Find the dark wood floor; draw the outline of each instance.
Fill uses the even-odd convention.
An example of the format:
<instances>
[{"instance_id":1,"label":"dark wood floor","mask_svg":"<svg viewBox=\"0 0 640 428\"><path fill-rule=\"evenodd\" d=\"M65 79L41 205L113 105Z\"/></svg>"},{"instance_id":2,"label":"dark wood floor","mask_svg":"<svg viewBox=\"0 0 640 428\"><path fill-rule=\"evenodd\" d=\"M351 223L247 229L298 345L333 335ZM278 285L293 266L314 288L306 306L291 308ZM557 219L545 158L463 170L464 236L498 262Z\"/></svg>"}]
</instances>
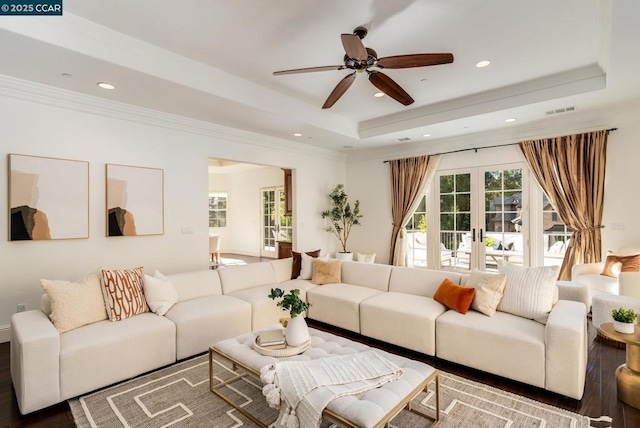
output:
<instances>
[{"instance_id":1,"label":"dark wood floor","mask_svg":"<svg viewBox=\"0 0 640 428\"><path fill-rule=\"evenodd\" d=\"M609 416L613 418L612 428L640 428L640 412L619 401L616 394L615 369L625 361L625 350L595 341L595 330L589 322L589 333L590 337L588 359L587 377L584 397L580 401L561 396L533 387L490 375L445 361L396 347L346 331L309 320L310 326L336 333L367 344L425 362L439 369L473 380L480 382L545 403L592 417ZM10 376L10 343L1 343L0 348L0 428L7 427L75 427L69 407L65 402L26 416L20 416ZM604 428L610 424L593 423L593 427ZM261 259L248 257L246 262L255 262Z\"/></svg>"}]
</instances>

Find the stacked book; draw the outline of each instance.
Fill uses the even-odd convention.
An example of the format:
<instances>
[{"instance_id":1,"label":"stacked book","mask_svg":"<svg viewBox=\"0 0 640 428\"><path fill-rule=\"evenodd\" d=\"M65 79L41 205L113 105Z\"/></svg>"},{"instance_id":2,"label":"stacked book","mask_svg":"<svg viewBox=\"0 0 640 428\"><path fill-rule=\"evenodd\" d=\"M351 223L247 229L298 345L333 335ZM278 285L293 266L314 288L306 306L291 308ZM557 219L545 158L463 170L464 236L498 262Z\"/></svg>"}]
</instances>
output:
<instances>
[{"instance_id":1,"label":"stacked book","mask_svg":"<svg viewBox=\"0 0 640 428\"><path fill-rule=\"evenodd\" d=\"M279 329L272 330L266 330L259 333L257 340L257 344L261 347L271 349L282 349L286 348L286 342L283 330Z\"/></svg>"}]
</instances>

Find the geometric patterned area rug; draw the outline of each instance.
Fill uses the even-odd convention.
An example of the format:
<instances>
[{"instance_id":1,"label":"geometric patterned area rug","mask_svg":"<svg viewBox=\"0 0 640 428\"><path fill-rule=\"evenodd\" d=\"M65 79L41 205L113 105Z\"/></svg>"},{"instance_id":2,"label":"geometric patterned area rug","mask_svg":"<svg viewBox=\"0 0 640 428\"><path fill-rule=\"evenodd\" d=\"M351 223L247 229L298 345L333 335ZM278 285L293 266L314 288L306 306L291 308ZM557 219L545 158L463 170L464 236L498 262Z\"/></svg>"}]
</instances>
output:
<instances>
[{"instance_id":1,"label":"geometric patterned area rug","mask_svg":"<svg viewBox=\"0 0 640 428\"><path fill-rule=\"evenodd\" d=\"M90 427L110 428L114 427L205 427L226 428L246 426L251 428L254 424L209 391L208 355L202 355L69 401L76 425L81 428ZM441 428L464 427L512 428L519 427L586 428L590 426L588 417L551 406L441 371L440 381L441 391ZM262 394L260 381L246 377L226 387L225 393L267 425L277 419L277 411L268 407ZM408 411L403 411L391 421L391 427L400 428L424 427L429 421ZM421 407L427 413L435 411L434 384L428 393L423 392L411 403L415 407ZM323 421L322 428L335 427L330 422Z\"/></svg>"}]
</instances>

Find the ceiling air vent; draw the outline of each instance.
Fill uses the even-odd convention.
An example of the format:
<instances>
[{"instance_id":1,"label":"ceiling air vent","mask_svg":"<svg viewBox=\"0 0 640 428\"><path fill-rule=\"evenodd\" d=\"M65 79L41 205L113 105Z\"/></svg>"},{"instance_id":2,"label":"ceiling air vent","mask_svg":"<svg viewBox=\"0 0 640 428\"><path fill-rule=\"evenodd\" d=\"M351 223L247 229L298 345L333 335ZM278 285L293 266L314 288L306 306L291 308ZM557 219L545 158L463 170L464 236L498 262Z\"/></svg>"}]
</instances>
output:
<instances>
[{"instance_id":1,"label":"ceiling air vent","mask_svg":"<svg viewBox=\"0 0 640 428\"><path fill-rule=\"evenodd\" d=\"M551 115L568 112L575 111L575 106L568 106L570 107L566 107L548 111L546 111L546 115Z\"/></svg>"}]
</instances>

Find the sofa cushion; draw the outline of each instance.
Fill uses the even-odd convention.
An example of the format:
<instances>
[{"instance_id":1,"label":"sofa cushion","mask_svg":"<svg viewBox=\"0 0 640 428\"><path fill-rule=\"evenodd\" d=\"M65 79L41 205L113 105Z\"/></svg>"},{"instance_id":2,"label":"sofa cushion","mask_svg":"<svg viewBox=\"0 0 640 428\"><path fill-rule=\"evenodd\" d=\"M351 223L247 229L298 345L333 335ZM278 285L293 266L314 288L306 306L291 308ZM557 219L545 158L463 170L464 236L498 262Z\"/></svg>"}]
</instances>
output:
<instances>
[{"instance_id":1,"label":"sofa cushion","mask_svg":"<svg viewBox=\"0 0 640 428\"><path fill-rule=\"evenodd\" d=\"M499 260L498 264L499 272L506 275L506 283L503 297L498 306L497 310L514 314L526 318L533 319L544 324L552 308L559 266L523 267Z\"/></svg>"},{"instance_id":2,"label":"sofa cushion","mask_svg":"<svg viewBox=\"0 0 640 428\"><path fill-rule=\"evenodd\" d=\"M53 324L60 333L89 324L108 319L102 292L99 273L95 273L77 282L71 282L60 280L50 280L42 279L41 284L48 299L50 309L49 314Z\"/></svg>"},{"instance_id":3,"label":"sofa cushion","mask_svg":"<svg viewBox=\"0 0 640 428\"><path fill-rule=\"evenodd\" d=\"M290 280L292 272L292 262L293 258L289 257L290 258L278 259L269 262L272 266L274 271L276 282L279 283Z\"/></svg>"},{"instance_id":4,"label":"sofa cushion","mask_svg":"<svg viewBox=\"0 0 640 428\"><path fill-rule=\"evenodd\" d=\"M219 276L217 270L206 269L197 271L180 273L168 275L167 277L172 283L178 294L178 301L181 302L203 297L222 294L222 290Z\"/></svg>"},{"instance_id":5,"label":"sofa cushion","mask_svg":"<svg viewBox=\"0 0 640 428\"><path fill-rule=\"evenodd\" d=\"M475 288L464 287L456 284L447 278L445 278L434 295L434 299L448 308L453 309L463 314L466 314L470 306L475 294Z\"/></svg>"},{"instance_id":6,"label":"sofa cushion","mask_svg":"<svg viewBox=\"0 0 640 428\"><path fill-rule=\"evenodd\" d=\"M276 283L276 278L274 270L270 263L254 263L246 265L227 267L218 271L222 286L223 294L228 294L245 289L257 286Z\"/></svg>"},{"instance_id":7,"label":"sofa cushion","mask_svg":"<svg viewBox=\"0 0 640 428\"><path fill-rule=\"evenodd\" d=\"M543 388L545 387L545 326L537 322L507 313L497 312L492 318L471 310L465 315L452 311L448 311L436 319L436 355L443 359Z\"/></svg>"},{"instance_id":8,"label":"sofa cushion","mask_svg":"<svg viewBox=\"0 0 640 428\"><path fill-rule=\"evenodd\" d=\"M342 284L329 284L321 286L317 286L311 289L307 290L307 301L312 304L308 311L308 316L313 319L355 332L360 333L360 325L359 306L361 302L370 297L382 293L382 291L371 288L348 284L340 283ZM352 264L359 264L356 262L344 262L343 265ZM360 263L359 265L366 266L374 266Z\"/></svg>"},{"instance_id":9,"label":"sofa cushion","mask_svg":"<svg viewBox=\"0 0 640 428\"><path fill-rule=\"evenodd\" d=\"M313 284L320 285L331 283L341 283L341 266L342 264L340 260L323 260L316 258L313 262L313 271L311 281Z\"/></svg>"},{"instance_id":10,"label":"sofa cushion","mask_svg":"<svg viewBox=\"0 0 640 428\"><path fill-rule=\"evenodd\" d=\"M471 308L488 316L493 316L499 303L502 299L506 282L506 275L502 274L495 274L484 272L474 269L466 281L466 286L475 288L476 292L471 304Z\"/></svg>"},{"instance_id":11,"label":"sofa cushion","mask_svg":"<svg viewBox=\"0 0 640 428\"><path fill-rule=\"evenodd\" d=\"M375 263L376 253L371 254L367 254L359 253L360 252L356 253L356 260L357 262L370 263Z\"/></svg>"},{"instance_id":12,"label":"sofa cushion","mask_svg":"<svg viewBox=\"0 0 640 428\"><path fill-rule=\"evenodd\" d=\"M342 282L348 284L371 288L382 291L389 291L389 280L393 267L389 265L361 263L349 261L342 262Z\"/></svg>"},{"instance_id":13,"label":"sofa cushion","mask_svg":"<svg viewBox=\"0 0 640 428\"><path fill-rule=\"evenodd\" d=\"M156 271L153 277L148 275L144 276L144 285L145 298L150 309L150 310L158 315L163 316L178 300L178 294L169 278Z\"/></svg>"},{"instance_id":14,"label":"sofa cushion","mask_svg":"<svg viewBox=\"0 0 640 428\"><path fill-rule=\"evenodd\" d=\"M402 293L390 292L375 295L361 302L360 307L361 333L366 336L429 355L435 355L436 319L446 311L446 307L432 298Z\"/></svg>"},{"instance_id":15,"label":"sofa cushion","mask_svg":"<svg viewBox=\"0 0 640 428\"><path fill-rule=\"evenodd\" d=\"M313 275L313 265L314 261L320 259L325 261L328 260L328 255L326 254L322 256L310 256L304 252L301 256L301 266L300 273L297 279L311 280Z\"/></svg>"},{"instance_id":16,"label":"sofa cushion","mask_svg":"<svg viewBox=\"0 0 640 428\"><path fill-rule=\"evenodd\" d=\"M452 282L460 284L463 277L462 275L454 272L441 271L426 269L422 269L402 267L394 267L389 281L389 291L423 296L428 297L433 297L436 291L444 279L449 278Z\"/></svg>"},{"instance_id":17,"label":"sofa cushion","mask_svg":"<svg viewBox=\"0 0 640 428\"><path fill-rule=\"evenodd\" d=\"M289 317L289 313L281 308L277 306L277 302L268 298L271 289L277 287L283 290L285 294L294 289L300 289L300 299L306 302L306 293L308 289L315 287L309 280L290 280L279 284L264 285L242 290L229 294L229 295L249 303L252 309L251 314L251 322L252 330L256 330L272 324L278 323L279 319L285 317Z\"/></svg>"},{"instance_id":18,"label":"sofa cushion","mask_svg":"<svg viewBox=\"0 0 640 428\"><path fill-rule=\"evenodd\" d=\"M144 313L149 311L144 295L143 284L144 278L144 271L142 266L137 268L121 270L110 270L102 269L102 287L105 304L108 316L111 321L117 321L132 317L138 314Z\"/></svg>"},{"instance_id":19,"label":"sofa cushion","mask_svg":"<svg viewBox=\"0 0 640 428\"><path fill-rule=\"evenodd\" d=\"M251 331L251 305L235 297L222 295L217 295L176 303L165 316L176 325L176 334L175 338L177 359L182 359L206 351L208 347L220 340L236 336Z\"/></svg>"},{"instance_id":20,"label":"sofa cushion","mask_svg":"<svg viewBox=\"0 0 640 428\"><path fill-rule=\"evenodd\" d=\"M67 399L138 375L175 362L176 354L176 325L169 320L151 313L144 313L118 322L101 321L65 333L60 336L60 383L61 399Z\"/></svg>"}]
</instances>

